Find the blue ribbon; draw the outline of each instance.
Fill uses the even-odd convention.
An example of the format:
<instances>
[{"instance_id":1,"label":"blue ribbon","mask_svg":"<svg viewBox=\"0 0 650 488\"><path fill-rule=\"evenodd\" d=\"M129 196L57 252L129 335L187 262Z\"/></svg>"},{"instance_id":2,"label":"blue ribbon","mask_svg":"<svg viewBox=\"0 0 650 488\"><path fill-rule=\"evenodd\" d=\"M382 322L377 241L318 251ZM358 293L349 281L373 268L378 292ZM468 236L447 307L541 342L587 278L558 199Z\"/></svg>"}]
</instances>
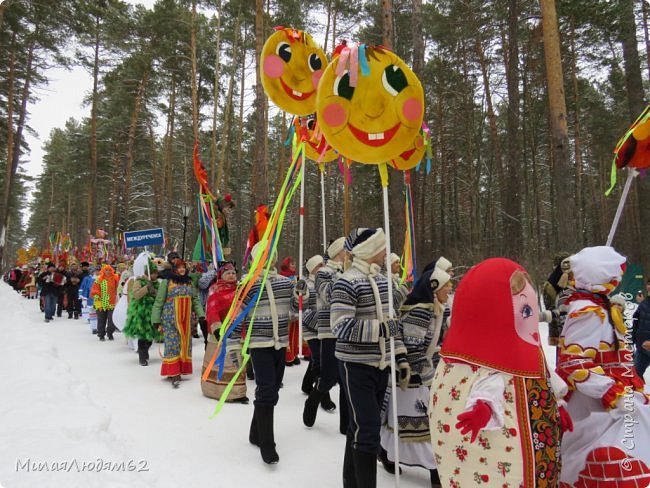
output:
<instances>
[{"instance_id":1,"label":"blue ribbon","mask_svg":"<svg viewBox=\"0 0 650 488\"><path fill-rule=\"evenodd\" d=\"M368 63L366 55L366 45L361 43L358 47L358 54L359 64L361 71L362 76L369 76L371 72Z\"/></svg>"}]
</instances>

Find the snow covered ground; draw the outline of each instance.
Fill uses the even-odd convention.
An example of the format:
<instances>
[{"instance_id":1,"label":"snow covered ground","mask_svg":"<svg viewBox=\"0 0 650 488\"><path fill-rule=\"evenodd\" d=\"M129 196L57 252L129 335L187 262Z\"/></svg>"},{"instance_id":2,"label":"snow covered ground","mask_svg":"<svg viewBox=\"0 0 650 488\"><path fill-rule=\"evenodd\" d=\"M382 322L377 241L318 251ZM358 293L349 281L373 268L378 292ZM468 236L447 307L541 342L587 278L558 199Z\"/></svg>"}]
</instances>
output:
<instances>
[{"instance_id":1,"label":"snow covered ground","mask_svg":"<svg viewBox=\"0 0 650 488\"><path fill-rule=\"evenodd\" d=\"M248 485L263 487L309 486L315 488L340 487L344 439L338 432L338 416L319 410L315 427L309 430L302 425L302 410L305 398L299 387L307 363L287 369L275 420L276 440L280 463L271 467L262 462L258 449L248 443L248 433L253 405L226 404L216 419L209 419L217 402L201 395L199 376L203 357L203 339L195 339L193 355L195 373L175 390L159 376L160 360L156 343L152 348L150 367L139 367L136 354L127 347L123 336L117 333L115 342L100 342L90 332L86 320L69 320L65 316L45 325L37 302L20 297L4 283L0 283L0 468L0 486L6 488L45 487L86 488L209 487L220 488ZM403 488L429 486L429 474L422 469L405 467L400 481ZM378 487L394 486L393 478L378 464ZM254 383L249 381L249 399L253 397ZM338 403L338 390L332 397Z\"/></svg>"}]
</instances>

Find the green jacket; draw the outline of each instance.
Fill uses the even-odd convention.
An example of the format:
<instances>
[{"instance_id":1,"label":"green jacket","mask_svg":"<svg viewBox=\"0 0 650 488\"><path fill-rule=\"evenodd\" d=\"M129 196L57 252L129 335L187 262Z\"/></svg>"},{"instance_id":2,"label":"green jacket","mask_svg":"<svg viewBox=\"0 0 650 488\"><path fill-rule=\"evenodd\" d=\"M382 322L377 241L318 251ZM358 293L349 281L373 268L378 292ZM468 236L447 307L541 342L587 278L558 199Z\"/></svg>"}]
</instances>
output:
<instances>
[{"instance_id":1,"label":"green jacket","mask_svg":"<svg viewBox=\"0 0 650 488\"><path fill-rule=\"evenodd\" d=\"M160 280L158 291L153 307L151 320L153 324L159 324L161 321L162 310L167 297L168 287L169 280ZM193 309L196 314L197 318L205 318L205 313L197 294L196 288L193 287L192 292L192 303Z\"/></svg>"}]
</instances>

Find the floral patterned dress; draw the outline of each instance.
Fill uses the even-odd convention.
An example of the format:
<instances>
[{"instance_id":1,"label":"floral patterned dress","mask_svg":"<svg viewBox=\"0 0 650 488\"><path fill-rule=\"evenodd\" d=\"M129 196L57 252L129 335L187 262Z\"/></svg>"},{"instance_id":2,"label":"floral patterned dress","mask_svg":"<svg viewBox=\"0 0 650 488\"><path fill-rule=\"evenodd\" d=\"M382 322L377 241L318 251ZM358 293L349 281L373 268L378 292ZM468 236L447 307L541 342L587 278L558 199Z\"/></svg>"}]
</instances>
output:
<instances>
[{"instance_id":1,"label":"floral patterned dress","mask_svg":"<svg viewBox=\"0 0 650 488\"><path fill-rule=\"evenodd\" d=\"M191 317L192 310L196 311L197 317L204 317L204 313L197 295L192 285L191 281L187 283L178 283L172 280L161 280L152 313L152 323L160 323L163 329L164 339L164 349L163 362L161 368L161 376L192 375L192 350Z\"/></svg>"},{"instance_id":2,"label":"floral patterned dress","mask_svg":"<svg viewBox=\"0 0 650 488\"><path fill-rule=\"evenodd\" d=\"M547 488L559 486L560 460L560 426L554 394L546 378L528 378L507 374L483 367L441 358L432 384L429 408L430 429L433 448L441 479L448 479L451 488L463 488L476 486L502 488ZM470 434L463 435L456 427L457 416L468 409L477 397L488 400L494 414L488 424L479 434L475 442L480 448L470 443Z\"/></svg>"}]
</instances>

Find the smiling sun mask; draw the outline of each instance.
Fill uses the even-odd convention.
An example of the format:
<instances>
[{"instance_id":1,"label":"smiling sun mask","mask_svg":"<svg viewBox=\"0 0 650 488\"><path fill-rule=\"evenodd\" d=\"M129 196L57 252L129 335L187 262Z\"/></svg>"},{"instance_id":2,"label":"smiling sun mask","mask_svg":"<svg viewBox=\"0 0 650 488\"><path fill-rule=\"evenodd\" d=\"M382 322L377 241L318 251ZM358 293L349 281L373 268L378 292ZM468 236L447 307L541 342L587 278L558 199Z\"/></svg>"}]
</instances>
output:
<instances>
[{"instance_id":1,"label":"smiling sun mask","mask_svg":"<svg viewBox=\"0 0 650 488\"><path fill-rule=\"evenodd\" d=\"M305 131L305 137L306 141L305 150L305 154L307 158L315 162L319 162L324 163L336 160L339 157L332 147L328 144L322 131L318 126L314 113L312 115L302 118L301 123Z\"/></svg>"},{"instance_id":2,"label":"smiling sun mask","mask_svg":"<svg viewBox=\"0 0 650 488\"><path fill-rule=\"evenodd\" d=\"M316 109L316 91L320 78L327 63L327 59L323 50L316 45L309 34L299 30L288 28L276 27L276 32L271 35L265 43L261 55L261 77L264 90L269 97L280 109L295 115L306 115L314 113Z\"/></svg>"},{"instance_id":3,"label":"smiling sun mask","mask_svg":"<svg viewBox=\"0 0 650 488\"><path fill-rule=\"evenodd\" d=\"M386 49L359 45L344 49L326 68L320 81L317 96L317 115L320 126L329 144L340 153L355 161L371 164L387 162L412 148L420 130L424 113L424 102L422 85L416 76L397 55Z\"/></svg>"}]
</instances>

